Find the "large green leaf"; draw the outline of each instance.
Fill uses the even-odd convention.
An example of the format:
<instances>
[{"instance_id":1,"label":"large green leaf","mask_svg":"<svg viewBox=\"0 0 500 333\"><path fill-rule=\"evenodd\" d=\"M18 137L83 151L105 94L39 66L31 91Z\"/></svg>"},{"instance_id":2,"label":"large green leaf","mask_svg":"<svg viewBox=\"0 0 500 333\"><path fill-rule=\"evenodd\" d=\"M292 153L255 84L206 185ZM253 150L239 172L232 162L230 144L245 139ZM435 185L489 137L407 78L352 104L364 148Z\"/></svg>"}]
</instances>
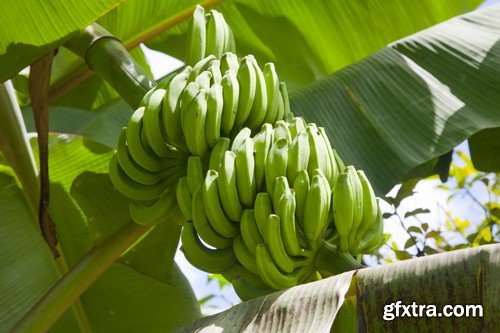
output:
<instances>
[{"instance_id":1,"label":"large green leaf","mask_svg":"<svg viewBox=\"0 0 500 333\"><path fill-rule=\"evenodd\" d=\"M77 32L122 2L124 0L54 0L49 4L42 1L32 0L26 1L4 0L0 8L0 17L2 17L2 28L0 32L0 78L0 82L4 82L44 54L56 48Z\"/></svg>"},{"instance_id":2,"label":"large green leaf","mask_svg":"<svg viewBox=\"0 0 500 333\"><path fill-rule=\"evenodd\" d=\"M164 330L171 330L198 318L200 313L197 301L188 282L173 261L173 254L177 244L179 232L177 225L165 224L156 227L132 247L81 296L79 323L70 309L52 328L52 332L69 332L78 331L78 324L87 321L95 332L118 331L155 331L160 327ZM71 268L86 253L130 218L127 207L129 201L114 189L106 173L112 149L76 135L51 135L49 146L49 165L52 176L50 212L56 224L57 234L65 261ZM9 167L1 165L0 182L0 232L0 327L9 331L12 325L60 278L38 228L36 220L24 198ZM168 317L168 313L173 313L175 317ZM113 217L113 221L108 220L109 215Z\"/></svg>"},{"instance_id":3,"label":"large green leaf","mask_svg":"<svg viewBox=\"0 0 500 333\"><path fill-rule=\"evenodd\" d=\"M58 278L58 274L52 262L51 255L37 227L37 221L21 190L18 186L11 170L3 167L0 173L0 292L0 326L2 330L9 331L16 322L51 286ZM72 313L68 312L57 324L59 331L75 331L78 327Z\"/></svg>"},{"instance_id":4,"label":"large green leaf","mask_svg":"<svg viewBox=\"0 0 500 333\"><path fill-rule=\"evenodd\" d=\"M219 314L204 318L177 331L180 332L221 332L225 331L250 332L330 332L331 328L336 332L492 332L496 330L499 317L498 312L498 300L500 296L500 285L497 280L500 275L500 245L489 245L480 247L429 256L388 265L363 269L355 273L349 272L316 282L303 285L245 302ZM410 316L401 317L403 313L401 306L398 310L400 317L390 317L396 314L396 306L389 307L398 301L405 306L415 305L436 306L436 314L442 312L444 305L479 305L483 307L482 315L457 317L426 316L427 312L420 316L417 308L417 314L410 308Z\"/></svg>"},{"instance_id":5,"label":"large green leaf","mask_svg":"<svg viewBox=\"0 0 500 333\"><path fill-rule=\"evenodd\" d=\"M500 5L495 5L448 21L396 42L367 58L310 85L291 95L292 111L325 127L340 155L346 162L366 171L379 194L385 193L411 169L421 164L446 153L473 134L485 128L500 126L500 114L498 110L500 103L500 68L497 61L500 56Z\"/></svg>"},{"instance_id":6,"label":"large green leaf","mask_svg":"<svg viewBox=\"0 0 500 333\"><path fill-rule=\"evenodd\" d=\"M86 110L69 107L55 106L50 108L49 127L49 131L60 133L77 134L112 148L116 148L120 131L122 127L127 126L128 120L134 111L121 99L115 99L93 111ZM23 115L28 132L36 132L31 107L26 107L23 111Z\"/></svg>"},{"instance_id":7,"label":"large green leaf","mask_svg":"<svg viewBox=\"0 0 500 333\"><path fill-rule=\"evenodd\" d=\"M475 168L482 171L500 173L500 127L496 128L489 128L478 132L469 138L469 146L472 160Z\"/></svg>"}]
</instances>

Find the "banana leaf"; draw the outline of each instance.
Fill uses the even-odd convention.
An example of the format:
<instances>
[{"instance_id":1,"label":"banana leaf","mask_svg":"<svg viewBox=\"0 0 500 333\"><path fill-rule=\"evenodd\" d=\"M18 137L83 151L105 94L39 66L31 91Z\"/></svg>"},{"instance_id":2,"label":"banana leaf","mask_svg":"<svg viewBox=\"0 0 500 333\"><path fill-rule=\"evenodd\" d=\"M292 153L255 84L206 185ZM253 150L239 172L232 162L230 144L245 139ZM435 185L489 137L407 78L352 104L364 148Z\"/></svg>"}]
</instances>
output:
<instances>
[{"instance_id":1,"label":"banana leaf","mask_svg":"<svg viewBox=\"0 0 500 333\"><path fill-rule=\"evenodd\" d=\"M226 331L249 332L295 332L308 331L321 333L327 332L489 332L496 331L500 316L498 310L498 300L500 296L500 285L498 281L500 274L500 245L496 244L424 257L382 266L362 269L355 272L347 272L336 276L244 302L216 315L205 317L190 325L184 327L175 332L222 332ZM469 316L446 316L444 305L481 305L482 312L475 306L475 316L470 308ZM420 316L418 305L430 306ZM405 313L401 305L410 306ZM417 305L416 313L412 308L413 304ZM433 305L436 310L433 314Z\"/></svg>"},{"instance_id":2,"label":"banana leaf","mask_svg":"<svg viewBox=\"0 0 500 333\"><path fill-rule=\"evenodd\" d=\"M0 32L0 82L4 82L32 63L46 53L55 49L79 31L124 1L122 0L61 0L51 1L50 5L42 1L34 0L17 1L13 0L3 0L0 9L0 17L2 17L2 28Z\"/></svg>"}]
</instances>

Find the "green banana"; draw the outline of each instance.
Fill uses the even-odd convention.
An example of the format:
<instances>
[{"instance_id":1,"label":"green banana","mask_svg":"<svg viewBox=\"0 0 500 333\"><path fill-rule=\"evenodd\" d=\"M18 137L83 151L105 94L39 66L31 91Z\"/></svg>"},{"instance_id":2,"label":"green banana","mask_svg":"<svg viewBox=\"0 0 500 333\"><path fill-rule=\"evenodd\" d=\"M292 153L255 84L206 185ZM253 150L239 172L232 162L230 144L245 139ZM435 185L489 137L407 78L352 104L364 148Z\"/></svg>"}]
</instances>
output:
<instances>
[{"instance_id":1,"label":"green banana","mask_svg":"<svg viewBox=\"0 0 500 333\"><path fill-rule=\"evenodd\" d=\"M218 59L211 62L210 67L209 69L212 75L212 85L215 84L219 84L220 86L222 79L222 73L220 67L220 59L219 61Z\"/></svg>"},{"instance_id":2,"label":"green banana","mask_svg":"<svg viewBox=\"0 0 500 333\"><path fill-rule=\"evenodd\" d=\"M202 89L206 90L210 89L212 79L212 75L211 71L207 70L206 70L202 72L196 77L194 82L195 82L199 85L200 89Z\"/></svg>"},{"instance_id":3,"label":"green banana","mask_svg":"<svg viewBox=\"0 0 500 333\"><path fill-rule=\"evenodd\" d=\"M231 151L232 151L236 153L244 143L247 139L251 138L251 131L249 128L245 127L246 128L241 129L235 137L231 145Z\"/></svg>"},{"instance_id":4,"label":"green banana","mask_svg":"<svg viewBox=\"0 0 500 333\"><path fill-rule=\"evenodd\" d=\"M154 185L147 185L139 183L131 179L123 170L120 166L116 154L110 159L109 170L109 174L113 184L121 193L130 198L136 200L152 200L158 198L165 189L168 181L164 180Z\"/></svg>"},{"instance_id":5,"label":"green banana","mask_svg":"<svg viewBox=\"0 0 500 333\"><path fill-rule=\"evenodd\" d=\"M262 235L265 230L267 222L269 216L273 211L271 199L269 194L265 192L262 192L257 194L254 207L254 211L255 219L257 223L258 229L261 235Z\"/></svg>"},{"instance_id":6,"label":"green banana","mask_svg":"<svg viewBox=\"0 0 500 333\"><path fill-rule=\"evenodd\" d=\"M296 176L300 170L307 170L309 161L310 151L309 143L307 134L305 132L301 132L293 139L290 145L288 152L287 173L286 171L287 177L290 183L294 183Z\"/></svg>"},{"instance_id":7,"label":"green banana","mask_svg":"<svg viewBox=\"0 0 500 333\"><path fill-rule=\"evenodd\" d=\"M360 242L359 247L355 249L354 254L363 253L372 253L382 245L385 240L383 232L383 219L381 210L379 205L377 202L377 214L374 222L369 230L365 234Z\"/></svg>"},{"instance_id":8,"label":"green banana","mask_svg":"<svg viewBox=\"0 0 500 333\"><path fill-rule=\"evenodd\" d=\"M327 206L330 207L331 207L331 189L328 180L323 172L319 169L315 169L313 172L312 176L314 177L314 176L318 175L323 182L324 187L327 189L328 193L327 202Z\"/></svg>"},{"instance_id":9,"label":"green banana","mask_svg":"<svg viewBox=\"0 0 500 333\"><path fill-rule=\"evenodd\" d=\"M229 25L226 24L227 29L228 31L227 36L228 36L225 41L227 46L224 48L227 50L234 53L235 52L236 52L235 40L234 35L232 31L229 26Z\"/></svg>"},{"instance_id":10,"label":"green banana","mask_svg":"<svg viewBox=\"0 0 500 333\"><path fill-rule=\"evenodd\" d=\"M207 55L207 56L196 63L192 68L192 69L189 74L188 78L188 82L192 82L195 81L198 75L203 72L209 70L213 61L217 60L217 58L213 55Z\"/></svg>"},{"instance_id":11,"label":"green banana","mask_svg":"<svg viewBox=\"0 0 500 333\"><path fill-rule=\"evenodd\" d=\"M184 217L188 221L192 221L192 196L188 184L187 177L181 177L178 182L176 192L177 203Z\"/></svg>"},{"instance_id":12,"label":"green banana","mask_svg":"<svg viewBox=\"0 0 500 333\"><path fill-rule=\"evenodd\" d=\"M277 120L285 119L283 118L291 113L291 112L288 94L286 84L285 82L280 82L279 87L280 93L282 97L283 103L283 115L278 115Z\"/></svg>"},{"instance_id":13,"label":"green banana","mask_svg":"<svg viewBox=\"0 0 500 333\"><path fill-rule=\"evenodd\" d=\"M181 235L182 246L181 250L184 254L186 258L192 265L209 273L219 273L227 269L236 263L237 261L233 251L232 247L221 249L212 249L205 247L198 237L195 229L193 223L188 221L184 225Z\"/></svg>"},{"instance_id":14,"label":"green banana","mask_svg":"<svg viewBox=\"0 0 500 333\"><path fill-rule=\"evenodd\" d=\"M186 62L188 65L192 65L196 64L199 60L205 58L206 44L206 26L205 13L203 7L197 5L194 11L193 15L193 19L190 24L188 30L187 48L186 57Z\"/></svg>"},{"instance_id":15,"label":"green banana","mask_svg":"<svg viewBox=\"0 0 500 333\"><path fill-rule=\"evenodd\" d=\"M167 90L162 89L158 89L151 95L148 102L143 115L143 129L150 147L159 157L168 157L170 152L166 144L163 132L162 123L160 118L163 99Z\"/></svg>"},{"instance_id":16,"label":"green banana","mask_svg":"<svg viewBox=\"0 0 500 333\"><path fill-rule=\"evenodd\" d=\"M302 260L292 259L287 253L285 249L283 238L281 232L281 224L280 217L275 214L270 214L269 216L262 235L270 253L273 260L277 267L282 271L286 273L290 273L302 264Z\"/></svg>"},{"instance_id":17,"label":"green banana","mask_svg":"<svg viewBox=\"0 0 500 333\"><path fill-rule=\"evenodd\" d=\"M219 234L227 238L231 238L237 235L239 231L238 227L227 218L221 206L217 182L218 172L214 170L209 170L206 175L202 188L203 200L206 214L210 224Z\"/></svg>"},{"instance_id":18,"label":"green banana","mask_svg":"<svg viewBox=\"0 0 500 333\"><path fill-rule=\"evenodd\" d=\"M273 143L269 152L265 166L265 172L266 188L269 193L274 193L274 184L276 177L282 176L286 176L287 171L288 149L288 141L285 139L279 139Z\"/></svg>"},{"instance_id":19,"label":"green banana","mask_svg":"<svg viewBox=\"0 0 500 333\"><path fill-rule=\"evenodd\" d=\"M290 189L288 182L286 177L282 176L280 176L275 178L274 188L272 193L269 194L272 195L272 201L275 212L276 211L278 203L281 197L284 193L285 191Z\"/></svg>"},{"instance_id":20,"label":"green banana","mask_svg":"<svg viewBox=\"0 0 500 333\"><path fill-rule=\"evenodd\" d=\"M290 111L290 102L288 99L288 93L286 87L286 83L284 82L280 82L279 86L280 96L281 97L278 101L278 115L277 113L275 122L279 120L282 120Z\"/></svg>"},{"instance_id":21,"label":"green banana","mask_svg":"<svg viewBox=\"0 0 500 333\"><path fill-rule=\"evenodd\" d=\"M235 160L236 174L236 181L239 199L242 204L248 207L253 207L256 192L255 173L255 162L253 156L253 138L247 138L237 151Z\"/></svg>"},{"instance_id":22,"label":"green banana","mask_svg":"<svg viewBox=\"0 0 500 333\"><path fill-rule=\"evenodd\" d=\"M230 143L230 139L223 137L221 137L217 142L215 146L212 149L210 153L209 168L210 169L217 171L220 169L223 158L225 154L225 152L229 150Z\"/></svg>"},{"instance_id":23,"label":"green banana","mask_svg":"<svg viewBox=\"0 0 500 333\"><path fill-rule=\"evenodd\" d=\"M200 87L198 83L194 82L190 82L185 88L180 96L180 100L179 104L180 108L180 120L181 120L180 124L183 132L183 137L186 130L184 127L185 120L188 110L189 105L193 102L196 97L200 92Z\"/></svg>"},{"instance_id":24,"label":"green banana","mask_svg":"<svg viewBox=\"0 0 500 333\"><path fill-rule=\"evenodd\" d=\"M328 156L329 164L331 168L331 175L328 179L331 188L335 187L334 186L340 170L337 163L335 155L330 142L324 128L322 127L318 127L318 129L324 142L324 144L328 152Z\"/></svg>"},{"instance_id":25,"label":"green banana","mask_svg":"<svg viewBox=\"0 0 500 333\"><path fill-rule=\"evenodd\" d=\"M255 256L255 249L257 244L264 243L262 236L259 231L253 209L246 209L242 214L240 222L240 229L241 235L249 251Z\"/></svg>"},{"instance_id":26,"label":"green banana","mask_svg":"<svg viewBox=\"0 0 500 333\"><path fill-rule=\"evenodd\" d=\"M208 91L207 106L207 111L205 127L205 136L207 144L210 149L214 147L218 140L220 136L221 130L221 124L223 104L223 99L222 86L216 82Z\"/></svg>"},{"instance_id":27,"label":"green banana","mask_svg":"<svg viewBox=\"0 0 500 333\"><path fill-rule=\"evenodd\" d=\"M208 152L209 148L205 136L205 129L207 109L207 93L205 90L201 90L196 96L194 100L187 106L183 126L184 136L188 147L191 153L199 156L203 156Z\"/></svg>"},{"instance_id":28,"label":"green banana","mask_svg":"<svg viewBox=\"0 0 500 333\"><path fill-rule=\"evenodd\" d=\"M353 166L347 166L346 169L352 186L353 192L353 201L354 205L353 212L353 220L351 228L349 234L349 239L348 241L349 245L350 250L355 243L356 234L358 229L361 224L363 212L363 190L361 182L355 169Z\"/></svg>"},{"instance_id":29,"label":"green banana","mask_svg":"<svg viewBox=\"0 0 500 333\"><path fill-rule=\"evenodd\" d=\"M135 162L130 154L126 144L126 134L127 128L123 127L120 133L116 155L120 166L127 175L133 180L139 183L147 185L153 185L159 182L161 178L159 174L145 169L139 165Z\"/></svg>"},{"instance_id":30,"label":"green banana","mask_svg":"<svg viewBox=\"0 0 500 333\"><path fill-rule=\"evenodd\" d=\"M221 120L221 134L227 137L229 136L234 125L236 117L238 110L238 106L240 95L240 86L235 72L227 71L223 76L221 83L223 90L223 108Z\"/></svg>"},{"instance_id":31,"label":"green banana","mask_svg":"<svg viewBox=\"0 0 500 333\"><path fill-rule=\"evenodd\" d=\"M275 123L278 114L279 102L281 98L279 90L279 79L275 70L275 67L273 63L266 63L264 67L263 73L265 82L267 99L267 105L265 117L263 122L272 124Z\"/></svg>"},{"instance_id":32,"label":"green banana","mask_svg":"<svg viewBox=\"0 0 500 333\"><path fill-rule=\"evenodd\" d=\"M235 54L231 52L227 52L222 55L220 62L221 60L221 71L224 75L228 71L229 71L236 74L238 72L239 66L239 62L236 54Z\"/></svg>"},{"instance_id":33,"label":"green banana","mask_svg":"<svg viewBox=\"0 0 500 333\"><path fill-rule=\"evenodd\" d=\"M172 189L168 189L161 194L157 201L149 206L140 203L134 202L129 205L129 209L131 218L137 223L144 226L150 226L162 222L167 219L168 219L170 215L175 207L176 203L176 191Z\"/></svg>"},{"instance_id":34,"label":"green banana","mask_svg":"<svg viewBox=\"0 0 500 333\"><path fill-rule=\"evenodd\" d=\"M224 27L226 23L224 19L220 13L214 10L211 10L208 16L208 20L206 30L206 54L212 54L219 58L220 58L225 50L225 33L226 31Z\"/></svg>"},{"instance_id":35,"label":"green banana","mask_svg":"<svg viewBox=\"0 0 500 333\"><path fill-rule=\"evenodd\" d=\"M246 121L250 113L255 97L257 83L257 79L256 74L254 67L255 58L252 56L246 56L240 60L240 66L237 75L238 82L240 87L239 92L239 96L238 107L235 121L234 126L237 131Z\"/></svg>"},{"instance_id":36,"label":"green banana","mask_svg":"<svg viewBox=\"0 0 500 333\"><path fill-rule=\"evenodd\" d=\"M235 52L235 43L233 34L229 26L224 18L222 14L219 14L222 19L223 23L224 33L224 44L222 52L227 52L227 51L231 52Z\"/></svg>"},{"instance_id":37,"label":"green banana","mask_svg":"<svg viewBox=\"0 0 500 333\"><path fill-rule=\"evenodd\" d=\"M268 250L268 247L264 244L258 244L256 250L256 263L259 274L262 279L268 286L277 290L281 290L285 289L290 288L296 285L298 281L298 277L294 274L285 274L281 273L274 263Z\"/></svg>"},{"instance_id":38,"label":"green banana","mask_svg":"<svg viewBox=\"0 0 500 333\"><path fill-rule=\"evenodd\" d=\"M322 174L317 174L312 177L309 191L307 196L304 213L303 229L305 235L310 242L314 243L319 239L321 242L324 228L327 224L329 208L328 203L331 194L329 188L325 186L326 180L322 178Z\"/></svg>"},{"instance_id":39,"label":"green banana","mask_svg":"<svg viewBox=\"0 0 500 333\"><path fill-rule=\"evenodd\" d=\"M275 121L273 122L284 119L285 111L285 102L282 94L281 93L281 89L280 89L279 93L278 104L277 112ZM281 82L280 81L279 88L281 88Z\"/></svg>"},{"instance_id":40,"label":"green banana","mask_svg":"<svg viewBox=\"0 0 500 333\"><path fill-rule=\"evenodd\" d=\"M187 147L183 138L183 134L181 124L180 97L185 87L186 87L188 74L186 73L180 73L173 78L169 85L165 96L163 100L163 105L161 114L167 140L170 144L187 152Z\"/></svg>"},{"instance_id":41,"label":"green banana","mask_svg":"<svg viewBox=\"0 0 500 333\"><path fill-rule=\"evenodd\" d=\"M324 150L326 148L323 143L323 140L316 125L314 123L310 123L307 128L308 139L310 150L310 154L308 166L308 172L311 176L315 169L319 169L323 171L326 175L325 171L327 167L327 160L328 152Z\"/></svg>"},{"instance_id":42,"label":"green banana","mask_svg":"<svg viewBox=\"0 0 500 333\"><path fill-rule=\"evenodd\" d=\"M195 155L188 157L187 166L187 172L186 177L189 190L192 196L194 193L203 182L204 180L204 173L202 161L200 157Z\"/></svg>"},{"instance_id":43,"label":"green banana","mask_svg":"<svg viewBox=\"0 0 500 333\"><path fill-rule=\"evenodd\" d=\"M320 151L322 155L323 159L323 166L319 169L322 171L326 178L329 183L331 183L334 184L331 186L328 187L334 187L332 186L335 184L331 182L334 177L334 174L333 165L330 158L329 153L329 147L327 146L323 136L321 133L322 132L322 128L321 127L317 127L318 135L317 139L319 144L321 147Z\"/></svg>"},{"instance_id":44,"label":"green banana","mask_svg":"<svg viewBox=\"0 0 500 333\"><path fill-rule=\"evenodd\" d=\"M151 96L158 88L156 85L155 87L146 92L146 93L141 100L138 107L144 107L146 108L148 103Z\"/></svg>"},{"instance_id":45,"label":"green banana","mask_svg":"<svg viewBox=\"0 0 500 333\"><path fill-rule=\"evenodd\" d=\"M273 129L271 124L265 123L262 127L261 131L254 136L254 147L255 155L254 153L255 165L255 178L256 186L258 189L262 188L265 177L265 167L268 155L271 145L273 141Z\"/></svg>"},{"instance_id":46,"label":"green banana","mask_svg":"<svg viewBox=\"0 0 500 333\"><path fill-rule=\"evenodd\" d=\"M233 250L240 264L244 266L247 270L255 274L258 274L258 272L255 261L255 256L250 252L242 238L241 233L233 239Z\"/></svg>"},{"instance_id":47,"label":"green banana","mask_svg":"<svg viewBox=\"0 0 500 333\"><path fill-rule=\"evenodd\" d=\"M296 211L297 221L300 227L304 230L304 219L305 211L307 196L309 192L310 186L310 182L308 174L306 170L302 169L297 172L294 183L293 184L293 188L295 192L296 202Z\"/></svg>"},{"instance_id":48,"label":"green banana","mask_svg":"<svg viewBox=\"0 0 500 333\"><path fill-rule=\"evenodd\" d=\"M231 151L226 151L222 161L222 164L220 168L218 177L217 177L220 200L223 210L228 218L233 221L240 221L242 209L238 194L236 178L236 168L235 164L236 154Z\"/></svg>"},{"instance_id":49,"label":"green banana","mask_svg":"<svg viewBox=\"0 0 500 333\"><path fill-rule=\"evenodd\" d=\"M288 255L293 256L298 256L303 254L301 247L299 244L296 228L295 215L296 205L295 194L292 189L286 189L275 206L275 210L276 214L280 217L281 233L282 238L285 249Z\"/></svg>"},{"instance_id":50,"label":"green banana","mask_svg":"<svg viewBox=\"0 0 500 333\"><path fill-rule=\"evenodd\" d=\"M353 250L357 248L360 242L364 235L371 227L375 221L377 217L378 211L378 207L374 191L368 179L362 170L357 170L358 177L360 181L362 186L363 200L363 209L362 220L360 225L356 233L355 241L352 247Z\"/></svg>"},{"instance_id":51,"label":"green banana","mask_svg":"<svg viewBox=\"0 0 500 333\"><path fill-rule=\"evenodd\" d=\"M215 248L220 249L226 248L232 246L233 241L229 238L224 237L215 231L208 221L205 211L203 200L202 190L201 186L193 193L192 204L192 218L195 229L201 239L206 243L211 246Z\"/></svg>"},{"instance_id":52,"label":"green banana","mask_svg":"<svg viewBox=\"0 0 500 333\"><path fill-rule=\"evenodd\" d=\"M253 67L255 72L256 78L256 82L255 95L253 103L250 112L246 121L245 126L249 127L253 131L259 128L263 123L266 116L266 112L268 107L267 94L267 89L264 75L262 71L258 65L257 61L253 61Z\"/></svg>"},{"instance_id":53,"label":"green banana","mask_svg":"<svg viewBox=\"0 0 500 333\"><path fill-rule=\"evenodd\" d=\"M134 112L129 121L126 134L127 140L127 146L131 156L138 165L150 171L156 172L161 170L168 166L169 161L161 158L158 156L142 143L141 134L143 126L143 116L145 108L141 107Z\"/></svg>"},{"instance_id":54,"label":"green banana","mask_svg":"<svg viewBox=\"0 0 500 333\"><path fill-rule=\"evenodd\" d=\"M301 133L306 133L307 135L306 127L307 129L307 125L306 123L302 117L293 117L290 122L289 126L289 130L291 134L292 138L294 138Z\"/></svg>"},{"instance_id":55,"label":"green banana","mask_svg":"<svg viewBox=\"0 0 500 333\"><path fill-rule=\"evenodd\" d=\"M349 249L349 234L351 230L353 222L354 206L354 197L352 183L347 172L340 173L334 188L333 202L333 213L335 226L340 237L340 251L346 251Z\"/></svg>"},{"instance_id":56,"label":"green banana","mask_svg":"<svg viewBox=\"0 0 500 333\"><path fill-rule=\"evenodd\" d=\"M274 123L273 140L276 141L280 139L285 139L289 142L291 142L292 138L287 123L283 120L279 120Z\"/></svg>"}]
</instances>

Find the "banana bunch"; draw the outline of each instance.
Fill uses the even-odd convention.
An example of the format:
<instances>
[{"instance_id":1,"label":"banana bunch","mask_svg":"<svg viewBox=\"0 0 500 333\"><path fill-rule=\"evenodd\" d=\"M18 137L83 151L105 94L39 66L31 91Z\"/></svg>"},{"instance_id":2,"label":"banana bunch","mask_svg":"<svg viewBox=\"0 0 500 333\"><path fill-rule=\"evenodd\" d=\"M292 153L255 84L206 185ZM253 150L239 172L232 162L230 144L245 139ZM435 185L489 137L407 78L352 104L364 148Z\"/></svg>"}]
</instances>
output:
<instances>
[{"instance_id":1,"label":"banana bunch","mask_svg":"<svg viewBox=\"0 0 500 333\"><path fill-rule=\"evenodd\" d=\"M274 127L266 122L253 137L249 128L243 128L232 141L222 136L212 150L209 159L208 171L204 172L203 160L198 156L189 156L187 175L180 180L177 189L177 201L187 222L182 232L182 249L187 259L195 266L210 273L220 273L231 281L240 298L245 299L284 289L361 266L354 256L377 249L383 240L381 214L373 191L362 171L357 171L351 166L346 167L332 148L324 129L313 124L306 124L303 119L289 115L286 120L276 121Z\"/></svg>"},{"instance_id":2,"label":"banana bunch","mask_svg":"<svg viewBox=\"0 0 500 333\"><path fill-rule=\"evenodd\" d=\"M187 66L168 76L144 96L140 106L133 114L126 128L122 129L116 153L110 161L109 172L112 182L119 192L133 200L129 207L132 220L143 225L152 225L170 219L183 226L181 250L193 265L207 272L220 273L232 283L238 295L244 300L359 267L359 255L376 250L384 242L382 217L373 190L364 173L344 164L332 147L323 128L292 115L285 83L279 81L273 63L267 63L262 70L252 55L239 58L234 53L234 38L222 15L214 10L206 16L202 7L196 7L188 34Z\"/></svg>"},{"instance_id":3,"label":"banana bunch","mask_svg":"<svg viewBox=\"0 0 500 333\"><path fill-rule=\"evenodd\" d=\"M208 55L213 55L219 59L226 52L235 52L235 45L233 33L224 18L222 14L215 10L211 10L210 13L206 14L204 8L198 5L195 9L188 31L188 36L186 58L186 64L193 66Z\"/></svg>"},{"instance_id":4,"label":"banana bunch","mask_svg":"<svg viewBox=\"0 0 500 333\"><path fill-rule=\"evenodd\" d=\"M289 110L289 102L285 84L279 82L273 63L267 63L262 71L254 58L250 55L240 59L233 53L225 52L219 61L213 54L202 59L192 67L188 66L164 79L144 97L139 108L134 112L126 128L122 129L117 151L110 163L110 174L112 182L121 193L135 201L130 207L132 217L138 224L149 225L165 219L168 208L161 205L164 196L174 196L176 181L186 174L188 156L198 156L206 163L209 156L215 156L216 145L224 138L241 140L243 136L239 133L241 128L245 128L242 133L249 136L252 129L260 128L266 122L272 123L283 118Z\"/></svg>"}]
</instances>

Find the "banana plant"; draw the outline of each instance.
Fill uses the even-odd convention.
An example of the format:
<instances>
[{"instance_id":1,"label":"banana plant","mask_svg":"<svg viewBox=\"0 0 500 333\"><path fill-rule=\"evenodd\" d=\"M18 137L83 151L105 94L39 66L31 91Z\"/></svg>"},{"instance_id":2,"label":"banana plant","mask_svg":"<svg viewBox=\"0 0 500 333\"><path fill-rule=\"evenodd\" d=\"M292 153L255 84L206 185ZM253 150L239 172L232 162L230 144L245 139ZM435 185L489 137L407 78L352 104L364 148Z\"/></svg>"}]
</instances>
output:
<instances>
[{"instance_id":1,"label":"banana plant","mask_svg":"<svg viewBox=\"0 0 500 333\"><path fill-rule=\"evenodd\" d=\"M336 1L316 7L300 2L280 2L272 8L263 1L204 1L204 8L217 7L207 18L187 2L143 2L129 0L110 12L120 1L86 2L86 10L74 17L53 6L24 30L15 29L17 21L9 21L12 34L0 37L0 56L7 65L0 70L0 78L13 80L2 85L0 134L3 219L2 281L0 324L12 331L60 331L173 330L201 316L194 295L186 280L173 261L182 227L182 250L194 265L213 272L225 271L243 300L338 273L330 268L333 261L341 271L360 268L354 257L380 245L382 221L374 199L409 174L425 175L435 170L436 161L469 135L488 136L484 129L500 126L495 107L498 103L498 70L494 65L498 40L500 8L494 6L453 19L400 40L392 41L475 7L478 1L447 2L442 6L430 1L404 2L398 7L375 1L367 7L361 0L346 4ZM187 66L154 83L142 52L137 46L142 43L186 60ZM348 287L353 273L315 282L334 285L340 301L323 324L329 329L346 293L346 308L350 305ZM235 83L246 93L253 86L254 95L242 97L237 110L226 110ZM356 330L352 304L350 310L338 313L337 328ZM49 19L61 18L59 25L42 38L34 32ZM283 224L297 204L297 225L304 229L302 245L293 224ZM249 295L244 273L263 272ZM272 114L250 99L263 103L262 96L276 96ZM486 250L493 271L498 268L498 246ZM315 166L296 174L306 150ZM498 164L483 162L488 155L472 152L476 163L497 170ZM482 153L493 148L484 140L473 140L470 145ZM373 245L355 231L370 234L370 224L375 222ZM164 135L157 123L164 119L167 146L154 139ZM30 82L17 72L31 63ZM362 201L372 208L361 215L354 205ZM41 223L44 236L57 259L53 259L37 228ZM199 247L196 233L217 250ZM266 199L274 208L262 219L256 214L265 211ZM65 10L77 11L74 1L63 1ZM308 183L312 199L308 201L300 189ZM224 270L240 261L246 270ZM218 118L207 112L207 104L221 113ZM365 170L367 176L351 167L344 170L344 162ZM200 24L186 28L193 13ZM366 34L383 25L376 39ZM123 180L134 171L135 186ZM330 229L328 242L317 236ZM209 90L199 89L213 80L216 84ZM259 163L260 156L269 155L270 163ZM299 298L301 286L288 290ZM262 186L272 198L257 194ZM340 220L349 221L349 229L343 230ZM289 111L304 118L285 118ZM374 269L358 274L375 277ZM8 2L1 10L13 9L14 2ZM33 284L34 271L38 278L33 288L20 287ZM310 121L323 125L325 129L309 126ZM39 134L29 142L27 131ZM351 212L329 207L347 207L348 200ZM250 301L252 310L260 306L258 301ZM233 32L225 28L222 12ZM44 120L48 110L50 134ZM59 47L53 63L50 67L54 48ZM175 111L178 103L182 111L179 119ZM337 245L347 256L338 257ZM348 16L349 11L360 13L359 17ZM49 204L48 169L51 173ZM420 14L433 10L432 18ZM275 26L273 32L258 27ZM329 212L336 214L335 228ZM20 15L38 9L37 4ZM405 24L393 20L405 16ZM213 194L228 198L219 202Z\"/></svg>"}]
</instances>

